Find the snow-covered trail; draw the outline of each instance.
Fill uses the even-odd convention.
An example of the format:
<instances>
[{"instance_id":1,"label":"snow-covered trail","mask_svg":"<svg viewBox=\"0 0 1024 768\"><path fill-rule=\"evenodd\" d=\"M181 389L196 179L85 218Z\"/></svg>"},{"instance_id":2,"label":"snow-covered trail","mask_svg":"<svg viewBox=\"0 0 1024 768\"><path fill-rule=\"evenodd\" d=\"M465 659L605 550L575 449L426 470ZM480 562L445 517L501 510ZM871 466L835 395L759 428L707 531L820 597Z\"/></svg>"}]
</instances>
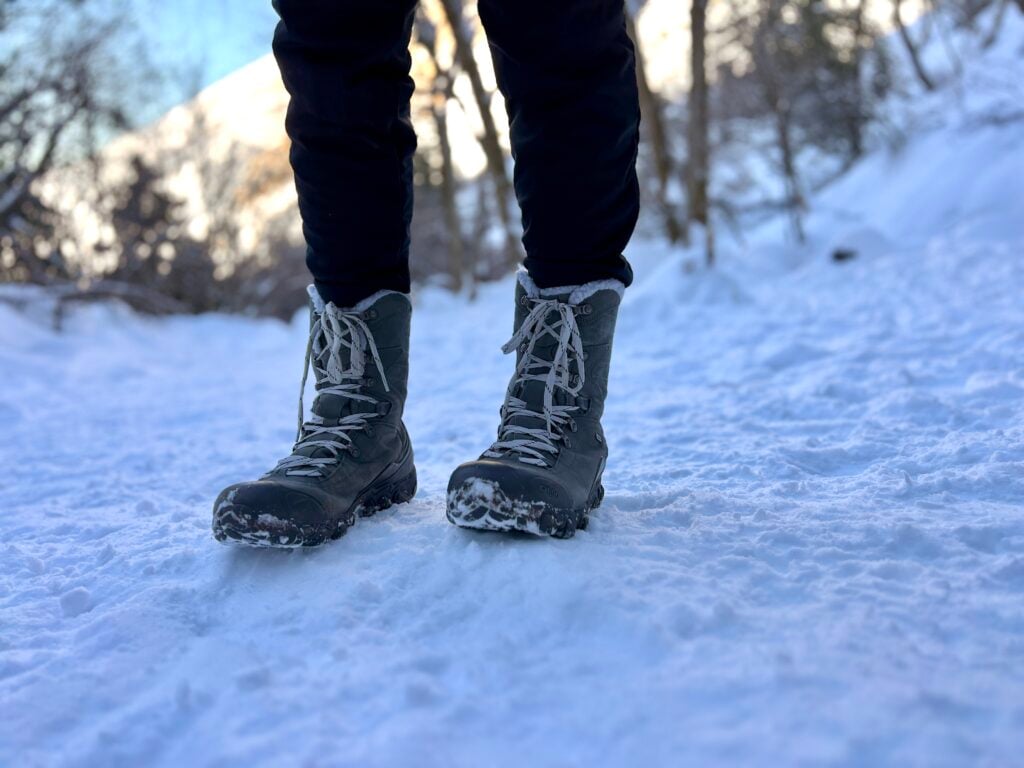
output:
<instances>
[{"instance_id":1,"label":"snow-covered trail","mask_svg":"<svg viewBox=\"0 0 1024 768\"><path fill-rule=\"evenodd\" d=\"M222 485L266 470L291 445L304 327L217 316L148 321L108 307L80 310L62 335L1 306L0 481L0 765L608 765L667 764L1010 765L1024 754L1024 269L1021 241L963 242L951 234L920 249L871 254L841 265L815 263L780 277L745 283L724 272L686 277L670 257L629 291L620 321L606 424L612 451L605 503L574 541L537 541L456 530L443 521L443 493L449 470L490 443L511 363L498 350L511 325L511 282L486 287L476 304L426 291L416 305L409 419L422 487L414 502L361 522L335 545L311 552L247 551L218 546L209 535L209 503Z\"/></svg>"}]
</instances>

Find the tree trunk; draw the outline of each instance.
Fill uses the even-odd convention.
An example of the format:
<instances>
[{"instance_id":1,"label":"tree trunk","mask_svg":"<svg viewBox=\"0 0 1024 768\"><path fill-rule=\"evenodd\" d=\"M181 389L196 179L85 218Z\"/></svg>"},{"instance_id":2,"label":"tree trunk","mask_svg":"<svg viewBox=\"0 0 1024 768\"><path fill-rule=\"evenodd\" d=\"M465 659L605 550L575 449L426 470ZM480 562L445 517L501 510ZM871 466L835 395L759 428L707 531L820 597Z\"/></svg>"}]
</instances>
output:
<instances>
[{"instance_id":1,"label":"tree trunk","mask_svg":"<svg viewBox=\"0 0 1024 768\"><path fill-rule=\"evenodd\" d=\"M473 53L471 35L465 23L462 0L439 0L451 28L455 44L457 60L469 78L483 126L483 134L479 139L485 155L489 172L492 178L500 221L505 232L506 244L509 260L513 262L519 262L520 251L511 214L514 195L505 164L505 158L500 143L497 129L491 111L491 95L485 87Z\"/></svg>"},{"instance_id":2,"label":"tree trunk","mask_svg":"<svg viewBox=\"0 0 1024 768\"><path fill-rule=\"evenodd\" d=\"M780 101L775 108L777 139L781 155L784 175L786 180L787 196L787 204L791 217L791 223L798 242L803 243L805 238L802 222L802 215L805 204L799 181L791 135L791 123L789 109Z\"/></svg>"},{"instance_id":3,"label":"tree trunk","mask_svg":"<svg viewBox=\"0 0 1024 768\"><path fill-rule=\"evenodd\" d=\"M670 199L670 186L674 173L674 164L669 146L661 99L652 89L646 75L645 60L635 22L635 10L626 8L627 31L634 43L636 62L636 71L639 99L643 120L653 157L655 170L658 182L658 203L664 222L667 238L673 243L681 241L688 244L688 233L685 224L680 222L680 218Z\"/></svg>"},{"instance_id":4,"label":"tree trunk","mask_svg":"<svg viewBox=\"0 0 1024 768\"><path fill-rule=\"evenodd\" d=\"M448 135L447 106L453 95L456 71L443 68L437 54L437 40L435 26L423 15L422 8L417 11L417 24L418 40L428 54L434 67L431 112L438 138L438 146L441 156L441 200L447 235L448 265L453 291L462 291L464 276L468 276L472 284L474 277L471 271L467 271L465 241L456 201L457 183L450 140Z\"/></svg>"},{"instance_id":5,"label":"tree trunk","mask_svg":"<svg viewBox=\"0 0 1024 768\"><path fill-rule=\"evenodd\" d=\"M780 155L782 169L786 184L786 204L796 240L802 243L805 238L802 223L802 215L805 205L800 183L792 137L791 116L789 103L780 80L770 48L770 39L774 32L777 15L777 6L769 2L766 6L766 14L755 31L752 44L756 75L761 86L764 100L775 120L776 142Z\"/></svg>"},{"instance_id":6,"label":"tree trunk","mask_svg":"<svg viewBox=\"0 0 1024 768\"><path fill-rule=\"evenodd\" d=\"M709 139L708 90L706 76L706 16L707 0L691 0L691 61L692 83L689 102L688 199L690 220L700 223L704 228L706 239L706 263L710 267L714 262L713 238L708 206L709 156Z\"/></svg>"},{"instance_id":7,"label":"tree trunk","mask_svg":"<svg viewBox=\"0 0 1024 768\"><path fill-rule=\"evenodd\" d=\"M994 44L997 39L1002 26L1006 10L1009 5L1009 0L999 0L999 4L993 21L992 26L983 43L984 48L989 48ZM1024 10L1024 0L1020 0L1022 10Z\"/></svg>"},{"instance_id":8,"label":"tree trunk","mask_svg":"<svg viewBox=\"0 0 1024 768\"><path fill-rule=\"evenodd\" d=\"M907 52L916 75L927 91L933 91L935 87L934 83L926 71L920 58L918 50L902 20L901 15L902 0L894 0L893 7L893 22L897 29L902 42Z\"/></svg>"},{"instance_id":9,"label":"tree trunk","mask_svg":"<svg viewBox=\"0 0 1024 768\"><path fill-rule=\"evenodd\" d=\"M441 185L442 204L448 233L449 270L453 280L453 290L457 292L462 291L462 283L465 270L464 244L456 200L456 182L451 147L447 132L446 106L447 100L446 95L437 95L438 102L432 108L442 158Z\"/></svg>"},{"instance_id":10,"label":"tree trunk","mask_svg":"<svg viewBox=\"0 0 1024 768\"><path fill-rule=\"evenodd\" d=\"M847 111L847 131L850 156L848 162L852 162L860 158L863 153L863 129L867 118L862 81L863 71L863 42L867 36L865 29L865 6L866 0L859 0L854 11L854 43L852 52L854 73L852 85L853 91L851 100L852 104L851 109Z\"/></svg>"}]
</instances>

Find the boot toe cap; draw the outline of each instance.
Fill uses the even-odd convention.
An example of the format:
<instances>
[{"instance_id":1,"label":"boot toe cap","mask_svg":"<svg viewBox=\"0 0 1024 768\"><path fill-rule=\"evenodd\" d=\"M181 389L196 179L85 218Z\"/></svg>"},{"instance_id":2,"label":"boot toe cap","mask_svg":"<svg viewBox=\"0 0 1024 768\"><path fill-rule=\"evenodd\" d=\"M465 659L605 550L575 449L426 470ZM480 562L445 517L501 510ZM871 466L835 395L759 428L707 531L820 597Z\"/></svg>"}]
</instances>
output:
<instances>
[{"instance_id":1,"label":"boot toe cap","mask_svg":"<svg viewBox=\"0 0 1024 768\"><path fill-rule=\"evenodd\" d=\"M221 541L232 540L260 546L294 546L315 544L335 535L326 508L316 496L301 489L288 487L271 481L262 480L234 485L224 489L215 502L213 512L213 531L216 538Z\"/></svg>"},{"instance_id":2,"label":"boot toe cap","mask_svg":"<svg viewBox=\"0 0 1024 768\"><path fill-rule=\"evenodd\" d=\"M571 537L578 528L585 525L586 509L574 509L572 495L550 475L550 470L516 462L482 459L459 466L454 473L449 484L446 515L450 521L459 527L501 531L517 531L538 535L549 535L561 538Z\"/></svg>"},{"instance_id":3,"label":"boot toe cap","mask_svg":"<svg viewBox=\"0 0 1024 768\"><path fill-rule=\"evenodd\" d=\"M214 506L215 512L231 507L246 508L262 515L275 518L286 519L300 525L307 524L316 524L325 518L326 510L322 502L311 493L267 480L236 484L224 490L217 499Z\"/></svg>"},{"instance_id":4,"label":"boot toe cap","mask_svg":"<svg viewBox=\"0 0 1024 768\"><path fill-rule=\"evenodd\" d=\"M574 500L568 490L552 476L550 470L516 461L507 461L485 458L462 464L453 472L448 487L449 494L467 488L474 488L481 493L499 491L506 498L516 503L541 505L553 509L572 509Z\"/></svg>"}]
</instances>

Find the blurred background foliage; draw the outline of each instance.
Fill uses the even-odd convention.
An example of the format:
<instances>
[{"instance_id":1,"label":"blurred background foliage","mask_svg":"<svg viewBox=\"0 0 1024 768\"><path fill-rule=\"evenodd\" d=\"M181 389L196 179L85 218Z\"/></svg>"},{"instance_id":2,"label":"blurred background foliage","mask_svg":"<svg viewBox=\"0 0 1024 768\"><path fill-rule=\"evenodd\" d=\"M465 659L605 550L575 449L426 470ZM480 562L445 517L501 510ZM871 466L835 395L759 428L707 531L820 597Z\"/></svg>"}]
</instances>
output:
<instances>
[{"instance_id":1,"label":"blurred background foliage","mask_svg":"<svg viewBox=\"0 0 1024 768\"><path fill-rule=\"evenodd\" d=\"M303 302L307 275L283 128L286 95L268 52L274 19L270 3L129 0L0 0L0 282L42 285L62 302L117 297L140 310L162 313L218 310L289 317ZM1006 13L1024 12L1023 0L751 0L694 0L689 6L663 0L627 1L629 31L636 42L643 125L639 168L644 206L638 234L693 248L708 267L714 265L716 228L738 235L766 216L786 212L794 239L801 240L806 195L843 173L871 146L901 143L906 128L889 106L902 95L936 88L955 69L958 52L950 45L941 68L918 54L929 40L965 28L991 44ZM413 108L419 139L412 260L415 281L439 283L472 296L477 284L510 271L521 257L505 117L475 6L461 0L422 0L412 41L416 87ZM994 6L993 23L979 25L980 14Z\"/></svg>"}]
</instances>

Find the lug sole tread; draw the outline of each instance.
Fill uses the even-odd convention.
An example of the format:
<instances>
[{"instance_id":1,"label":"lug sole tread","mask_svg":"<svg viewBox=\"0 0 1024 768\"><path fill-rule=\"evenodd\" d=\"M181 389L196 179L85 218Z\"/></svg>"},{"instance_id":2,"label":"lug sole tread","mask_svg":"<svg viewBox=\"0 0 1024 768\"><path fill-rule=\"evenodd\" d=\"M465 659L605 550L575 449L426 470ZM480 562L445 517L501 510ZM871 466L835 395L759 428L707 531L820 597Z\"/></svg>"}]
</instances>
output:
<instances>
[{"instance_id":1,"label":"lug sole tread","mask_svg":"<svg viewBox=\"0 0 1024 768\"><path fill-rule=\"evenodd\" d=\"M572 538L578 530L587 529L590 512L599 506L604 496L604 488L599 479L592 494L583 508L575 510L551 510L541 504L517 502L506 497L498 487L486 495L474 490L474 480L467 480L461 488L449 493L445 516L453 524L462 528L503 532L520 532L538 536L549 536L555 538Z\"/></svg>"}]
</instances>

